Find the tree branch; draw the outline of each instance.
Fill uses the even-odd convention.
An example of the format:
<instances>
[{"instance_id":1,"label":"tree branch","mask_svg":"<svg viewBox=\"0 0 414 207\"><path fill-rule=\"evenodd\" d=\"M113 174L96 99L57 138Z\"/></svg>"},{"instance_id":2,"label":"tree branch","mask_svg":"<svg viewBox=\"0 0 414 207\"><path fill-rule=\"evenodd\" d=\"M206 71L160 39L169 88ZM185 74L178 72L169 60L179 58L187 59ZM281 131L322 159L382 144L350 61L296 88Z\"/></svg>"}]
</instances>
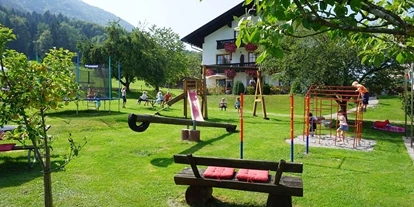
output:
<instances>
[{"instance_id":1,"label":"tree branch","mask_svg":"<svg viewBox=\"0 0 414 207\"><path fill-rule=\"evenodd\" d=\"M376 34L380 33L387 34L399 35L410 36L414 36L414 32L410 31L412 30L398 29L379 28L377 27L361 27L350 25L343 25L335 23L334 22L323 19L318 15L315 16L305 10L299 0L293 0L302 16L310 21L317 23L323 26L332 27L330 28L354 32L371 33L376 33ZM408 25L404 22L403 21L403 25L397 24L395 26L406 26ZM395 20L390 23L396 22L400 22L396 20ZM383 12L383 16L387 16L384 14ZM380 10L375 10L378 11Z\"/></svg>"},{"instance_id":2,"label":"tree branch","mask_svg":"<svg viewBox=\"0 0 414 207\"><path fill-rule=\"evenodd\" d=\"M295 35L282 32L284 33L282 34L286 34L284 35L296 38L304 38L313 36L321 34L332 30L333 29L328 29L314 33L306 35L301 36L299 35Z\"/></svg>"}]
</instances>

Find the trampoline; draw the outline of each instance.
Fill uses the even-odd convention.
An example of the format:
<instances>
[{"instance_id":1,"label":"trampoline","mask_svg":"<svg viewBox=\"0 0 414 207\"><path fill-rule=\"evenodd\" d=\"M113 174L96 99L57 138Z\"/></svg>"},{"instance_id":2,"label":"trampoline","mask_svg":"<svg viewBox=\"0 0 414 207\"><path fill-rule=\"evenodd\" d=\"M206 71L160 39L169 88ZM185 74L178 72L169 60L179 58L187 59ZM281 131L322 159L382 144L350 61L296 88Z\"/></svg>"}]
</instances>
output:
<instances>
[{"instance_id":1,"label":"trampoline","mask_svg":"<svg viewBox=\"0 0 414 207\"><path fill-rule=\"evenodd\" d=\"M79 65L79 56L78 58L78 63L76 66L76 74L77 82L80 86L80 88L83 92L78 95L78 99L82 101L82 105L86 105L88 110L100 110L100 107L103 106L103 110L111 111L111 100L118 100L118 111L120 111L120 62L118 62L118 66L117 73L118 84L117 97L113 97L112 83L111 64L111 57L108 58L108 64L86 64L82 66Z\"/></svg>"}]
</instances>

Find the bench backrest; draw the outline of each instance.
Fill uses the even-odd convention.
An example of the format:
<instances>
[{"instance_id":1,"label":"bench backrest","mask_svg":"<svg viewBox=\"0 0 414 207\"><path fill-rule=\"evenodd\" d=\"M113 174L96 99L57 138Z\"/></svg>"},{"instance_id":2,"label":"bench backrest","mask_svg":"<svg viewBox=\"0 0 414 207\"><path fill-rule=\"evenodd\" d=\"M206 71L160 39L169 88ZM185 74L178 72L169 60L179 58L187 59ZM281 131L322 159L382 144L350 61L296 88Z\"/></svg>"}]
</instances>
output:
<instances>
[{"instance_id":1,"label":"bench backrest","mask_svg":"<svg viewBox=\"0 0 414 207\"><path fill-rule=\"evenodd\" d=\"M192 159L195 165L227 167L238 168L252 169L277 171L279 166L280 162L276 162L259 160L234 159L225 158L209 157L202 157L190 155L176 154L174 157L174 162L182 164L192 164ZM298 163L286 162L283 168L283 172L303 173L303 163Z\"/></svg>"}]
</instances>

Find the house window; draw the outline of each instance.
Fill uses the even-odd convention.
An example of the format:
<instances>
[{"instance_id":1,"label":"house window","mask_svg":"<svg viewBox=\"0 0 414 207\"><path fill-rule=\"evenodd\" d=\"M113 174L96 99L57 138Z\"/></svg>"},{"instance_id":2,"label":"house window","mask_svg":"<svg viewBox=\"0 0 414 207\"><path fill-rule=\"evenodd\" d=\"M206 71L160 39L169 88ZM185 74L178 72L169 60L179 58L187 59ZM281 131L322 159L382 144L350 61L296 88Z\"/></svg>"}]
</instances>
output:
<instances>
[{"instance_id":1,"label":"house window","mask_svg":"<svg viewBox=\"0 0 414 207\"><path fill-rule=\"evenodd\" d=\"M234 31L234 39L237 39L239 32L240 31Z\"/></svg>"},{"instance_id":2,"label":"house window","mask_svg":"<svg viewBox=\"0 0 414 207\"><path fill-rule=\"evenodd\" d=\"M217 55L216 60L216 64L229 64L230 62L230 55L228 54L224 54L220 55Z\"/></svg>"},{"instance_id":3,"label":"house window","mask_svg":"<svg viewBox=\"0 0 414 207\"><path fill-rule=\"evenodd\" d=\"M226 81L225 79L217 79L216 82L217 85L221 87L225 87Z\"/></svg>"},{"instance_id":4,"label":"house window","mask_svg":"<svg viewBox=\"0 0 414 207\"><path fill-rule=\"evenodd\" d=\"M248 62L256 62L257 55L255 55L257 54L253 52L249 52L248 55Z\"/></svg>"}]
</instances>

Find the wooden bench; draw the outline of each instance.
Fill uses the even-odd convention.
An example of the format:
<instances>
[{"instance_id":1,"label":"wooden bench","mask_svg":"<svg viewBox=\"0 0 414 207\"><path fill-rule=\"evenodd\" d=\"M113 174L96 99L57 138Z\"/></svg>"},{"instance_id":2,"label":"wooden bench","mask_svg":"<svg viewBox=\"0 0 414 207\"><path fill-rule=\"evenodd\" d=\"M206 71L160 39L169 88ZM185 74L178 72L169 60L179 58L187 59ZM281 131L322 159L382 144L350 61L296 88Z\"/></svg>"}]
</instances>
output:
<instances>
[{"instance_id":1,"label":"wooden bench","mask_svg":"<svg viewBox=\"0 0 414 207\"><path fill-rule=\"evenodd\" d=\"M174 176L174 180L177 185L188 185L185 196L187 204L191 205L202 206L212 197L212 187L258 192L268 193L267 206L283 206L292 207L292 196L303 197L303 186L301 177L294 177L282 176L282 172L302 173L304 166L300 163L289 163L283 160L278 162L251 160L231 159L208 157L202 157L189 155L175 154L173 162L183 164L190 164L191 168L186 167ZM205 170L197 167L197 165L251 169L276 171L275 176L270 175L267 183L240 181L236 179L236 172L231 179L219 179L205 178L203 174Z\"/></svg>"},{"instance_id":2,"label":"wooden bench","mask_svg":"<svg viewBox=\"0 0 414 207\"><path fill-rule=\"evenodd\" d=\"M11 149L14 150L28 150L28 165L30 168L33 167L34 163L36 162L36 158L37 158L36 154L34 150L34 146L15 146ZM31 153L33 150L33 162L31 161L32 159Z\"/></svg>"}]
</instances>

